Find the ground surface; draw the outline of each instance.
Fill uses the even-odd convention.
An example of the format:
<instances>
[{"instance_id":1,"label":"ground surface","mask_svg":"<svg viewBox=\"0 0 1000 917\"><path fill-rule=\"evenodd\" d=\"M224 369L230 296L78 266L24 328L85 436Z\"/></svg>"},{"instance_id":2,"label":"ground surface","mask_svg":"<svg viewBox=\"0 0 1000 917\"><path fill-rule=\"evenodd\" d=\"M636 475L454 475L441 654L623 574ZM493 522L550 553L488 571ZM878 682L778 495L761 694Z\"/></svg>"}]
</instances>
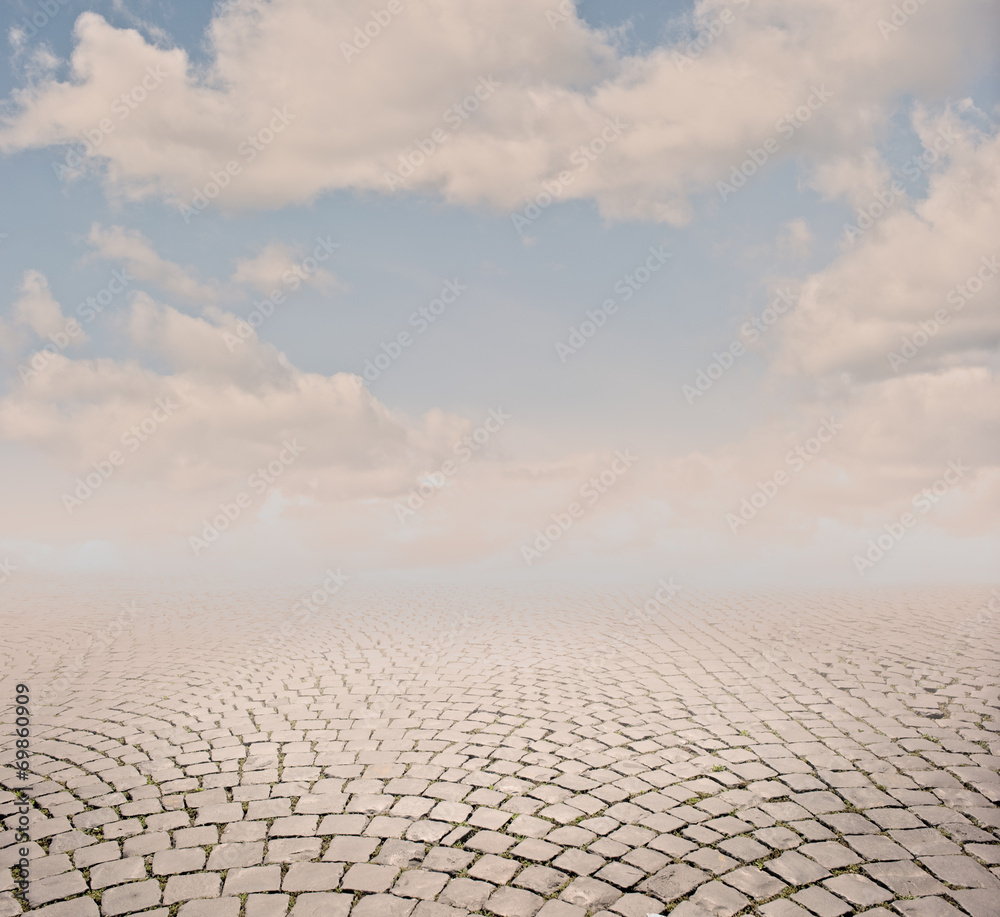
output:
<instances>
[{"instance_id":1,"label":"ground surface","mask_svg":"<svg viewBox=\"0 0 1000 917\"><path fill-rule=\"evenodd\" d=\"M470 913L517 917L645 917L649 914L787 917L994 915L1000 913L1000 719L998 715L1000 615L988 609L988 589L711 596L682 593L642 614L627 610L650 597L644 592L553 594L429 587L380 593L347 586L306 621L295 606L300 590L138 591L124 583L96 594L7 585L1 599L0 832L0 917L31 911L49 917L132 914L191 917L456 917ZM31 686L31 780L18 781L13 768L14 684ZM16 890L18 792L31 810L30 890L26 901Z\"/></svg>"}]
</instances>

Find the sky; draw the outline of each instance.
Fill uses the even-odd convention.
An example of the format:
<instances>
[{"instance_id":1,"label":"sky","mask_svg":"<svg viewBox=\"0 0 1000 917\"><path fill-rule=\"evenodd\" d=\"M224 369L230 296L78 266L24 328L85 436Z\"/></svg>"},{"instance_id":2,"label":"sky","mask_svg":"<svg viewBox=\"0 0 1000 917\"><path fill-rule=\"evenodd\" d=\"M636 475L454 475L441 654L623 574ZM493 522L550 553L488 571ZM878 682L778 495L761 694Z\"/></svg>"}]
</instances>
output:
<instances>
[{"instance_id":1,"label":"sky","mask_svg":"<svg viewBox=\"0 0 1000 917\"><path fill-rule=\"evenodd\" d=\"M14 0L4 7L0 105L0 572L321 578L327 568L383 580L653 582L664 576L703 586L987 582L996 579L1000 529L1000 308L999 9L987 0L704 0L697 2L523 0L477 5L451 0L237 0L215 4Z\"/></svg>"}]
</instances>

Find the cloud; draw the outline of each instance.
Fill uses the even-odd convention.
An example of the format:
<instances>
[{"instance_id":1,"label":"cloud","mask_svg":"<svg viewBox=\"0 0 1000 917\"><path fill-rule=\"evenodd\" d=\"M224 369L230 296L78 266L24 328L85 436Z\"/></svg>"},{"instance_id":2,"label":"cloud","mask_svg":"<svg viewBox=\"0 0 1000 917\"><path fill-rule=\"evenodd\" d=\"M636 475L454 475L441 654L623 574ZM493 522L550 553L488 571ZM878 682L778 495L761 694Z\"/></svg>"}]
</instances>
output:
<instances>
[{"instance_id":1,"label":"cloud","mask_svg":"<svg viewBox=\"0 0 1000 917\"><path fill-rule=\"evenodd\" d=\"M389 192L395 172L405 189L434 193L455 204L519 208L562 172L570 173L560 197L595 200L606 217L684 222L690 217L690 195L709 189L769 138L778 142L777 158L794 155L821 166L879 142L886 113L904 91L945 94L965 67L989 52L986 24L997 15L987 0L926 4L897 31L883 37L877 20L891 14L892 3L863 0L758 0L741 11L704 50L684 39L639 56L622 55L609 36L590 29L574 16L554 29L545 17L551 0L515 0L474 10L459 0L433 0L408 5L368 43L357 39L371 14L363 3L316 0L240 0L221 6L210 28L211 64L195 69L183 50L154 46L134 30L114 28L93 12L78 17L68 80L50 75L14 92L0 135L5 151L79 142L82 131L99 131L85 160L101 170L110 193L132 199L154 195L191 208L201 196L226 208L271 207L310 201L325 192L345 188ZM724 3L699 2L690 27L702 29L721 14ZM794 114L819 87L830 98L802 124ZM838 165L820 180L834 190ZM628 125L609 139L608 124ZM134 104L113 108L123 96Z\"/></svg>"},{"instance_id":2,"label":"cloud","mask_svg":"<svg viewBox=\"0 0 1000 917\"><path fill-rule=\"evenodd\" d=\"M53 297L46 277L38 270L29 270L24 273L20 290L21 296L14 302L13 311L15 320L20 324L30 327L38 337L43 338L64 331L67 321L58 302Z\"/></svg>"},{"instance_id":3,"label":"cloud","mask_svg":"<svg viewBox=\"0 0 1000 917\"><path fill-rule=\"evenodd\" d=\"M26 79L0 114L0 145L7 152L73 143L71 174L93 173L115 201L151 199L186 207L185 223L204 208L279 208L341 189L385 194L426 193L456 205L516 210L540 193L594 201L605 217L684 223L699 205L719 209L716 184L770 142L768 160L796 160L804 187L871 216L828 266L804 277L799 304L769 336L767 394L789 395L787 409L706 450L646 455L555 547L538 569L580 572L628 567L641 575L700 564L709 574L811 549L817 569L840 556L851 579L850 553L957 460L969 469L923 526L953 538L994 538L999 507L996 275L982 276L997 254L1000 133L967 103L943 104L967 66L982 68L995 8L984 0L924 3L896 32L879 29L894 0L754 0L750 3L700 0L661 47L634 56L575 16L552 26L552 0L476 5L445 0L409 3L368 42L363 35L372 10L359 0L233 0L217 7L207 37L207 63L196 65L157 32L115 28L93 12L78 17L68 68L47 52L14 58ZM163 259L137 230L94 224L88 237L95 257L115 262L171 299L203 306L198 318L138 290L104 319L125 357L48 355L46 368L0 396L0 436L31 478L33 500L16 494L14 526L23 542L140 563L192 559L185 540L292 441L305 449L212 552L250 568L339 560L366 569L525 570L518 548L552 523L609 457L591 452L534 462L497 451L475 456L403 525L393 507L443 465L476 421L434 409L415 419L390 410L347 373L306 373L222 307L252 290L269 294L305 261L296 247L275 240L204 280L191 268ZM0 338L11 350L52 333L66 320L43 275L29 271ZM893 116L910 95L927 100L911 124L928 154L948 131L956 138L913 178L893 172L885 155ZM788 458L830 416L843 429L761 508L745 534L731 532L725 517L789 466ZM827 209L765 231L785 259L806 258ZM127 458L87 504L67 516L60 498L117 450ZM340 281L317 264L299 280L332 295ZM895 177L905 189L882 205Z\"/></svg>"},{"instance_id":4,"label":"cloud","mask_svg":"<svg viewBox=\"0 0 1000 917\"><path fill-rule=\"evenodd\" d=\"M264 247L256 256L238 261L231 278L232 283L246 284L261 292L266 293L294 281L295 277L304 278L304 283L315 288L321 292L329 294L344 288L343 284L332 274L320 266L310 273L303 269L301 257L297 257L291 248L283 243L273 242Z\"/></svg>"},{"instance_id":5,"label":"cloud","mask_svg":"<svg viewBox=\"0 0 1000 917\"><path fill-rule=\"evenodd\" d=\"M177 405L169 422L138 451L121 476L145 478L166 486L179 495L222 484L258 462L267 462L285 438L299 437L308 450L283 483L286 490L315 498L358 499L399 489L423 467L438 462L467 426L460 418L432 410L417 424L406 420L379 403L349 374L326 376L298 371L272 346L250 339L231 354L222 339L226 330L235 331L235 317L227 314L219 323L186 315L137 293L129 311L127 331L134 346L157 357L168 369L162 373L139 365L133 360L96 359L74 360L62 355L51 356L48 368L0 399L0 436L9 441L38 448L69 470L82 469L122 445L123 435L152 411L160 398Z\"/></svg>"},{"instance_id":6,"label":"cloud","mask_svg":"<svg viewBox=\"0 0 1000 917\"><path fill-rule=\"evenodd\" d=\"M866 204L874 198L875 194L890 184L891 171L879 152L874 149L866 149L859 152L850 152L817 164L809 185L821 193L827 201L843 197L853 206L857 207Z\"/></svg>"},{"instance_id":7,"label":"cloud","mask_svg":"<svg viewBox=\"0 0 1000 917\"><path fill-rule=\"evenodd\" d=\"M236 328L236 316L192 317L137 293L122 327L136 353L150 356L155 371L129 359L52 357L50 367L0 399L0 439L43 459L52 470L45 486L17 518L19 536L56 545L67 539L107 542L132 563L261 569L336 561L370 570L465 570L516 576L589 575L598 556L605 572L643 576L684 568L717 579L706 558L751 566L762 558L816 550L813 572L843 554L845 578L856 576L847 559L868 534L900 513L956 459L969 471L922 525L922 530L975 538L993 533L1000 504L1000 473L994 450L1000 427L1000 392L992 372L982 367L910 375L851 386L820 400L804 399L792 413L759 425L734 442L680 456L638 453L634 467L592 504L581 499L581 487L607 467L610 456L594 453L566 455L550 461L523 461L491 447L465 463L455 449L482 418L463 418L433 410L414 421L388 410L350 375L301 372L273 347L251 338L231 353L222 338ZM305 449L205 558L193 558L185 540L247 487L250 474L273 461L289 441ZM588 503L585 514L536 567L526 568L520 551L575 500ZM67 517L59 501L117 449L126 461L87 503ZM747 533L731 533L725 518L782 469L792 475L752 520ZM828 444L794 468L787 456L806 444L828 417L841 428ZM414 492L424 495L416 513L401 524L397 507ZM459 467L443 484L419 491L450 460Z\"/></svg>"},{"instance_id":8,"label":"cloud","mask_svg":"<svg viewBox=\"0 0 1000 917\"><path fill-rule=\"evenodd\" d=\"M39 270L30 269L23 274L18 296L12 304L10 321L0 320L0 347L12 354L22 351L26 345L30 346L32 337L40 342L51 352L77 346L88 341L89 337L76 319L66 317L51 291L48 280ZM31 331L31 336L26 333L27 329Z\"/></svg>"},{"instance_id":9,"label":"cloud","mask_svg":"<svg viewBox=\"0 0 1000 917\"><path fill-rule=\"evenodd\" d=\"M213 302L219 298L219 290L215 284L203 284L195 278L193 270L163 259L154 249L150 240L137 230L130 230L120 226L102 227L96 223L90 229L88 241L94 250L94 255L125 266L138 279L153 282L164 290L189 301L204 303Z\"/></svg>"},{"instance_id":10,"label":"cloud","mask_svg":"<svg viewBox=\"0 0 1000 917\"><path fill-rule=\"evenodd\" d=\"M962 365L986 365L1000 338L1000 314L995 306L1000 289L1000 244L1000 129L986 135L951 112L935 120L918 114L915 125L927 149L939 162L929 174L927 197L910 203L913 177L900 176L898 195L883 187L883 198L870 198L865 219L855 222L866 229L845 243L845 250L831 265L805 279L798 308L783 323L784 339L775 363L781 371L816 377L844 373L859 379L887 378ZM932 142L945 135L951 142L942 157L936 153Z\"/></svg>"}]
</instances>

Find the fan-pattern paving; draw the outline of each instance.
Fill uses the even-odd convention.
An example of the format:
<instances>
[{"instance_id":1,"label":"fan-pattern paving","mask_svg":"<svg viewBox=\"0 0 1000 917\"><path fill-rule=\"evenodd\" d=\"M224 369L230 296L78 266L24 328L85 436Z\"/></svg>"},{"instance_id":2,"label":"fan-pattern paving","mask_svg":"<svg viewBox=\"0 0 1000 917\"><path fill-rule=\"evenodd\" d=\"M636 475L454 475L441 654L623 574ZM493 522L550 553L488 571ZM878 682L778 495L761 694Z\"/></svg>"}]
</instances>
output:
<instances>
[{"instance_id":1,"label":"fan-pattern paving","mask_svg":"<svg viewBox=\"0 0 1000 917\"><path fill-rule=\"evenodd\" d=\"M864 911L874 917L985 917L1000 914L1000 679L998 623L983 589L736 595L680 593L661 602L642 592L432 588L381 590L347 587L304 616L299 591L254 589L134 591L125 583L99 591L9 586L4 594L0 747L0 916L91 917L139 913L153 917L464 917L643 917L670 912L678 917L835 917ZM13 685L28 682L32 692L31 780L18 781L13 766ZM25 799L31 807L30 886L26 899L17 888L16 812Z\"/></svg>"}]
</instances>

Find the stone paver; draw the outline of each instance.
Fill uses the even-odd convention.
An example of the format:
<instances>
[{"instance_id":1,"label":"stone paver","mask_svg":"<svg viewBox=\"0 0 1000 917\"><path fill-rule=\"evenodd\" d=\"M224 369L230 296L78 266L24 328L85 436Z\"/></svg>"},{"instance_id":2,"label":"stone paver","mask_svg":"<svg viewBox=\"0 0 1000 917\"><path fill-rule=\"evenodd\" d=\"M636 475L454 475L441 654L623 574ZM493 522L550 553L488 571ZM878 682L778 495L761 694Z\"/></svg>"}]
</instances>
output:
<instances>
[{"instance_id":1,"label":"stone paver","mask_svg":"<svg viewBox=\"0 0 1000 917\"><path fill-rule=\"evenodd\" d=\"M892 900L895 895L865 877L854 874L844 874L825 881L825 887L857 907L866 907Z\"/></svg>"},{"instance_id":2,"label":"stone paver","mask_svg":"<svg viewBox=\"0 0 1000 917\"><path fill-rule=\"evenodd\" d=\"M401 897L414 898L424 900L434 900L450 879L446 873L437 873L425 870L410 870L402 874L396 882L393 888L393 892Z\"/></svg>"},{"instance_id":3,"label":"stone paver","mask_svg":"<svg viewBox=\"0 0 1000 917\"><path fill-rule=\"evenodd\" d=\"M294 905L287 917L348 917L351 909L352 896L348 894L328 893L307 893L298 896Z\"/></svg>"},{"instance_id":4,"label":"stone paver","mask_svg":"<svg viewBox=\"0 0 1000 917\"><path fill-rule=\"evenodd\" d=\"M97 865L93 866L90 870L90 888L95 889L100 889L132 880L146 878L146 865L141 857L130 857L130 858Z\"/></svg>"},{"instance_id":5,"label":"stone paver","mask_svg":"<svg viewBox=\"0 0 1000 917\"><path fill-rule=\"evenodd\" d=\"M32 910L31 913L37 917L99 917L99 910L97 905L91 898L78 898L73 900L54 904ZM18 904L18 910L11 913L21 914L22 910Z\"/></svg>"},{"instance_id":6,"label":"stone paver","mask_svg":"<svg viewBox=\"0 0 1000 917\"><path fill-rule=\"evenodd\" d=\"M277 865L264 866L244 867L228 870L222 895L229 896L236 896L245 894L280 890L281 882L281 867Z\"/></svg>"},{"instance_id":7,"label":"stone paver","mask_svg":"<svg viewBox=\"0 0 1000 917\"><path fill-rule=\"evenodd\" d=\"M248 895L245 910L245 917L285 917L288 910L290 896L285 894L268 893Z\"/></svg>"},{"instance_id":8,"label":"stone paver","mask_svg":"<svg viewBox=\"0 0 1000 917\"><path fill-rule=\"evenodd\" d=\"M641 885L639 889L649 892L664 902L669 903L687 895L701 884L710 880L710 875L686 864L675 864L666 867Z\"/></svg>"},{"instance_id":9,"label":"stone paver","mask_svg":"<svg viewBox=\"0 0 1000 917\"><path fill-rule=\"evenodd\" d=\"M15 780L10 710L0 707L0 917L18 917L12 821L22 798L30 805L31 913L46 917L165 916L179 906L179 917L614 917L729 917L742 913L771 917L996 917L1000 892L1000 621L980 614L986 593L970 590L714 597L681 594L648 614L623 616L633 600L615 593L494 592L429 588L420 594L371 590L297 626L276 655L268 649L299 593L246 591L184 598L149 593L141 629L126 629L92 671L72 683L58 704L35 704L31 781ZM68 646L87 646L112 598L53 608L12 586L5 595L16 614L0 622L15 642L30 617L31 641L15 670L41 688L72 664ZM0 641L0 674L15 668Z\"/></svg>"},{"instance_id":10,"label":"stone paver","mask_svg":"<svg viewBox=\"0 0 1000 917\"><path fill-rule=\"evenodd\" d=\"M621 897L622 892L613 886L588 877L580 877L571 882L560 894L560 899L570 903L579 905L590 909L611 904Z\"/></svg>"},{"instance_id":11,"label":"stone paver","mask_svg":"<svg viewBox=\"0 0 1000 917\"><path fill-rule=\"evenodd\" d=\"M238 917L240 909L240 898L230 897L207 901L193 901L182 904L178 912L178 917Z\"/></svg>"},{"instance_id":12,"label":"stone paver","mask_svg":"<svg viewBox=\"0 0 1000 917\"><path fill-rule=\"evenodd\" d=\"M544 902L541 897L526 890L506 886L498 889L490 896L485 906L486 911L499 917L534 917Z\"/></svg>"},{"instance_id":13,"label":"stone paver","mask_svg":"<svg viewBox=\"0 0 1000 917\"><path fill-rule=\"evenodd\" d=\"M480 910L496 887L486 882L462 878L451 879L438 899L443 903L472 911Z\"/></svg>"},{"instance_id":14,"label":"stone paver","mask_svg":"<svg viewBox=\"0 0 1000 917\"><path fill-rule=\"evenodd\" d=\"M913 900L906 900L897 902L895 907L903 917L961 917L962 912L941 897L926 897Z\"/></svg>"},{"instance_id":15,"label":"stone paver","mask_svg":"<svg viewBox=\"0 0 1000 917\"><path fill-rule=\"evenodd\" d=\"M183 848L183 849L159 851L152 856L152 870L154 875L169 875L195 871L204 868L206 861L205 851L200 848Z\"/></svg>"},{"instance_id":16,"label":"stone paver","mask_svg":"<svg viewBox=\"0 0 1000 917\"><path fill-rule=\"evenodd\" d=\"M312 863L300 862L292 865L284 877L282 884L283 890L287 892L306 892L325 891L337 889L344 872L343 865L334 863Z\"/></svg>"},{"instance_id":17,"label":"stone paver","mask_svg":"<svg viewBox=\"0 0 1000 917\"><path fill-rule=\"evenodd\" d=\"M733 870L723 877L724 882L756 900L767 900L783 892L787 887L785 883L766 873L754 866L745 866Z\"/></svg>"},{"instance_id":18,"label":"stone paver","mask_svg":"<svg viewBox=\"0 0 1000 917\"><path fill-rule=\"evenodd\" d=\"M391 867L369 864L354 864L343 877L342 887L350 891L381 892L387 891L393 883L399 871Z\"/></svg>"},{"instance_id":19,"label":"stone paver","mask_svg":"<svg viewBox=\"0 0 1000 917\"><path fill-rule=\"evenodd\" d=\"M163 903L167 905L192 899L207 898L215 898L221 894L222 876L213 872L172 876L168 879L163 896Z\"/></svg>"},{"instance_id":20,"label":"stone paver","mask_svg":"<svg viewBox=\"0 0 1000 917\"><path fill-rule=\"evenodd\" d=\"M352 917L409 917L416 905L416 901L397 897L386 894L376 894L360 899L351 912Z\"/></svg>"},{"instance_id":21,"label":"stone paver","mask_svg":"<svg viewBox=\"0 0 1000 917\"><path fill-rule=\"evenodd\" d=\"M43 904L72 895L79 894L87 889L87 884L81 872L74 871L42 878L30 883L27 897L32 906Z\"/></svg>"},{"instance_id":22,"label":"stone paver","mask_svg":"<svg viewBox=\"0 0 1000 917\"><path fill-rule=\"evenodd\" d=\"M107 889L102 893L101 904L101 912L108 917L139 911L159 904L161 900L161 891L159 883L153 879Z\"/></svg>"}]
</instances>

